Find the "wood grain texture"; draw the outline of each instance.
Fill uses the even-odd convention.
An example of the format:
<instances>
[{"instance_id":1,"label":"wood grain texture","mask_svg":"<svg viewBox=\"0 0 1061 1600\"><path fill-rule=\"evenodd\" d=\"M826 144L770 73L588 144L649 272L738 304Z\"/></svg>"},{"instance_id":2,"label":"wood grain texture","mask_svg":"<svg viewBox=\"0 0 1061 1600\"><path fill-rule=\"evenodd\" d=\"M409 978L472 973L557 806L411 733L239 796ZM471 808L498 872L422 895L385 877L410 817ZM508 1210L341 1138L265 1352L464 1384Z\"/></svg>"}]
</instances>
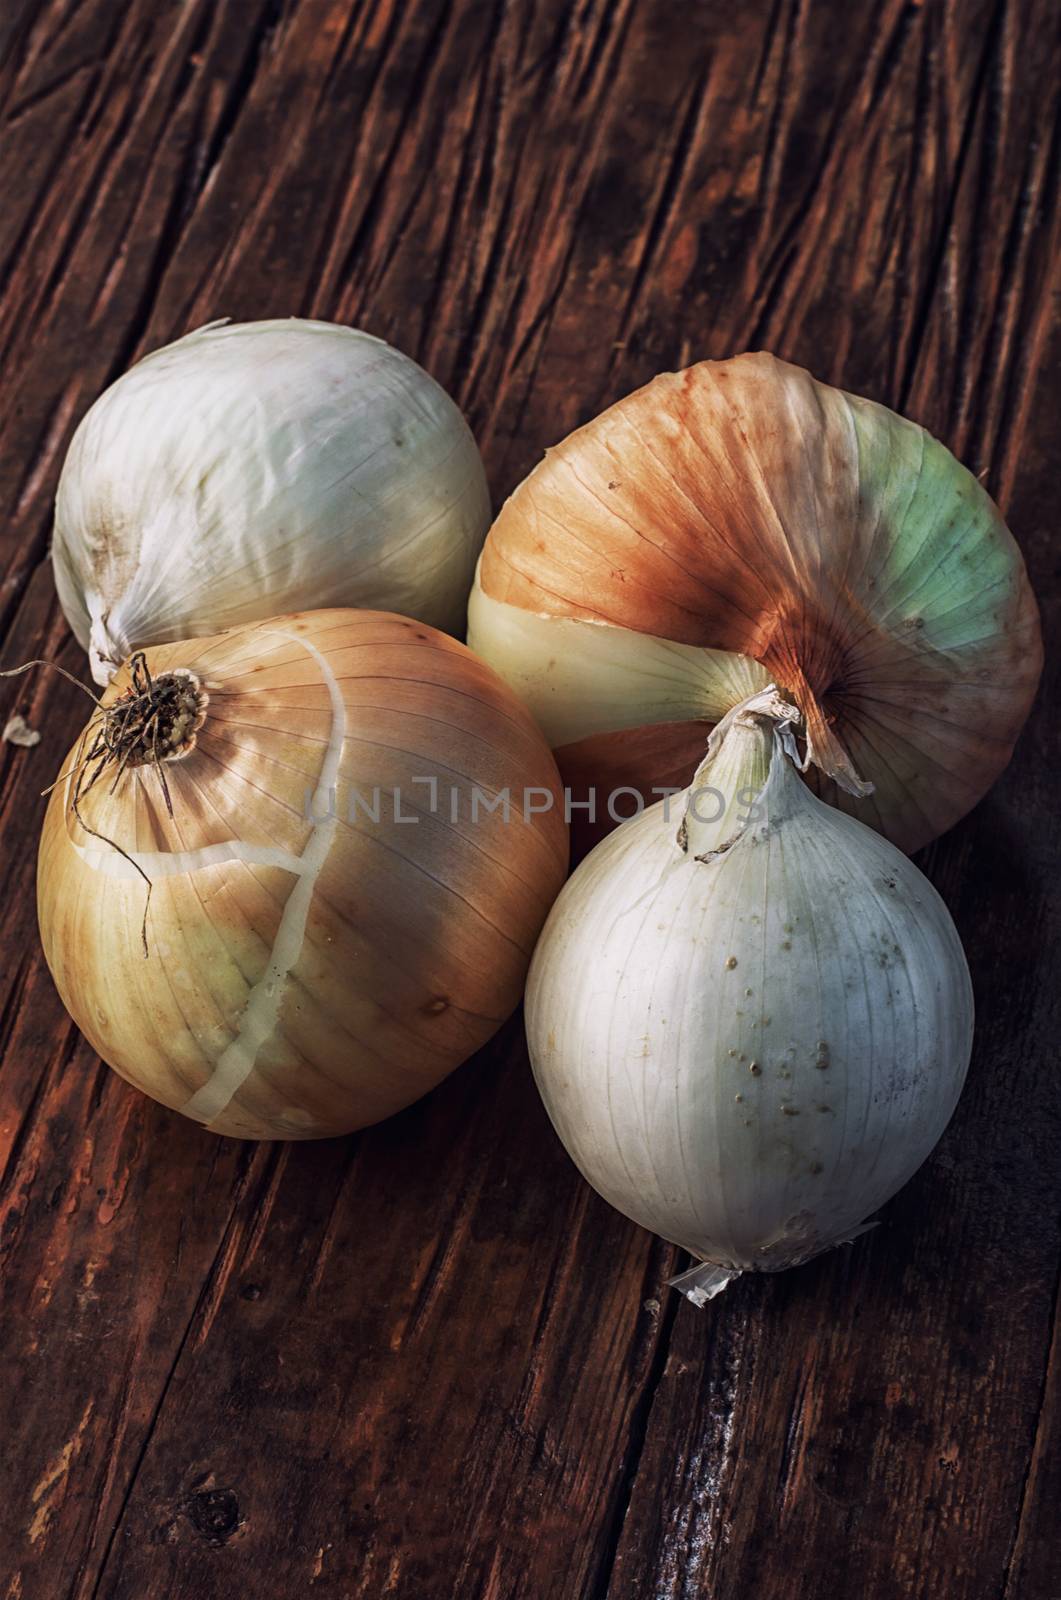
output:
<instances>
[{"instance_id":1,"label":"wood grain texture","mask_svg":"<svg viewBox=\"0 0 1061 1600\"><path fill-rule=\"evenodd\" d=\"M867 1239L790 1275L739 1283L702 1313L664 1289L676 1253L625 1223L582 1185L548 1128L529 1079L519 1022L420 1106L354 1139L289 1149L222 1142L141 1099L97 1063L61 1011L38 952L32 894L40 795L83 719L75 690L44 674L6 686L4 703L44 733L33 751L0 745L0 821L5 901L0 967L0 1261L4 1275L0 1600L291 1600L700 1600L847 1595L1037 1600L1059 1595L1061 1143L1057 776L1058 494L1061 15L1052 0L698 0L146 0L12 0L0 20L0 616L4 666L44 652L81 667L55 604L45 556L56 477L73 428L97 392L139 353L209 318L309 313L361 324L422 360L468 411L499 501L552 441L663 367L761 346L916 416L986 476L1026 553L1047 626L1048 678L1011 770L981 808L926 856L967 943L979 1005L970 1087L940 1150Z\"/></svg>"}]
</instances>

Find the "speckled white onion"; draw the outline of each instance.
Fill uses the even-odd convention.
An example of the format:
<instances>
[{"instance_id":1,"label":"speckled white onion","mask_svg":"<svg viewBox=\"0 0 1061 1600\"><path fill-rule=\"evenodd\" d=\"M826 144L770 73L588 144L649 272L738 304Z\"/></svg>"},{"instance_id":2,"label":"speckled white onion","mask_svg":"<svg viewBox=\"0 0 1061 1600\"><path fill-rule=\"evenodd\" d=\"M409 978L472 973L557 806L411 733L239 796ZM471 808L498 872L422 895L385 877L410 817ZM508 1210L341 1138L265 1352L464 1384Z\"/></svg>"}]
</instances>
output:
<instances>
[{"instance_id":1,"label":"speckled white onion","mask_svg":"<svg viewBox=\"0 0 1061 1600\"><path fill-rule=\"evenodd\" d=\"M286 319L255 323L209 325L146 357L105 391L83 419L71 443L57 494L53 560L59 601L101 684L135 648L212 634L284 612L350 606L398 612L459 635L477 556L490 520L488 489L477 447L455 403L418 364L369 334L325 322Z\"/></svg>"},{"instance_id":2,"label":"speckled white onion","mask_svg":"<svg viewBox=\"0 0 1061 1600\"><path fill-rule=\"evenodd\" d=\"M971 985L958 935L941 898L901 851L858 821L822 803L803 785L770 729L733 726L697 779L733 800L750 779L759 803L743 830L691 822L684 850L677 832L689 795L650 807L599 845L568 881L546 923L530 972L525 1014L534 1072L552 1121L581 1173L618 1210L719 1269L709 1294L738 1272L782 1269L847 1238L915 1172L938 1141L956 1105L969 1061L973 1016Z\"/></svg>"}]
</instances>

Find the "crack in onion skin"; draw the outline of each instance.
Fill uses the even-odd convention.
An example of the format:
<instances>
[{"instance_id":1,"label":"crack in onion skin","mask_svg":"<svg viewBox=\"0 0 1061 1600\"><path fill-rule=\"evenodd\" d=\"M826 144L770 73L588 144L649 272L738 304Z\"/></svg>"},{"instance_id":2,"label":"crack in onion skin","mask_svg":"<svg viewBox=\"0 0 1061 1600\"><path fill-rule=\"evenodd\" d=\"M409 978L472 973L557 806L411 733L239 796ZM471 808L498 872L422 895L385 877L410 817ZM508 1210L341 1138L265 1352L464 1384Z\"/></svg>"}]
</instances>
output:
<instances>
[{"instance_id":1,"label":"crack in onion skin","mask_svg":"<svg viewBox=\"0 0 1061 1600\"><path fill-rule=\"evenodd\" d=\"M469 611L469 642L539 710L547 705L560 651L530 632L539 619L578 627L586 657L616 628L753 662L792 696L804 714L818 792L911 852L946 830L977 802L1006 765L1035 693L1043 659L1038 614L1020 553L989 496L972 475L920 427L879 405L818 382L805 371L758 352L665 374L616 404L554 448L508 499L486 540ZM579 712L580 736L555 738L562 773L592 765L594 740L615 727L613 704L593 701L593 674L587 667ZM639 718L637 684L631 683L624 729L689 718L689 709L676 689L661 695L658 674L643 685L646 714ZM622 768L623 780L647 793L654 777L650 737ZM690 724L687 778L703 751L703 722ZM703 697L702 719L716 720L717 681ZM874 786L867 797L844 792L860 779ZM521 616L526 636L513 640Z\"/></svg>"},{"instance_id":2,"label":"crack in onion skin","mask_svg":"<svg viewBox=\"0 0 1061 1600\"><path fill-rule=\"evenodd\" d=\"M462 645L423 624L383 613L335 610L283 617L209 638L159 646L145 653L154 678L181 667L194 672L209 696L204 720L188 753L164 764L173 818L152 765L125 770L112 794L109 772L79 798L80 815L102 840L80 828L65 781L53 791L42 835L38 876L39 923L47 958L64 1004L93 1046L121 1076L164 1104L197 1117L225 1102L207 1122L218 1133L250 1138L312 1138L344 1133L381 1119L420 1097L483 1044L517 1006L534 942L567 869L567 835L554 760L526 710L491 670ZM508 787L514 796L509 818L481 807L473 823L470 796L476 786L489 797ZM551 793L553 809L524 818L518 796L528 787ZM146 960L140 943L146 887L138 867L152 879ZM330 755L336 767L334 806L319 793ZM102 698L111 705L129 685L124 666ZM401 816L420 815L418 823L396 822L387 791L401 789ZM414 780L436 776L441 797L432 811L430 786ZM381 790L378 825L369 815L376 786ZM457 822L451 816L450 786L459 791ZM213 1076L228 1051L225 1086Z\"/></svg>"}]
</instances>

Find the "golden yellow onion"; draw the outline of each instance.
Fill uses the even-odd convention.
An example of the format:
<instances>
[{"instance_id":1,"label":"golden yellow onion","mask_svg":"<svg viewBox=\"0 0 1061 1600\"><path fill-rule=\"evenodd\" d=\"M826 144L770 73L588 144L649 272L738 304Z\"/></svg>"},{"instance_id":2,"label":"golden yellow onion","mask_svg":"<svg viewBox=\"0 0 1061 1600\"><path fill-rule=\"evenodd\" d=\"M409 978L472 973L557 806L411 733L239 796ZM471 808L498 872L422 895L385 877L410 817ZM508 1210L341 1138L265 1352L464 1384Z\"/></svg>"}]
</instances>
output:
<instances>
[{"instance_id":1,"label":"golden yellow onion","mask_svg":"<svg viewBox=\"0 0 1061 1600\"><path fill-rule=\"evenodd\" d=\"M425 625L384 613L336 610L283 616L209 638L159 646L124 664L69 758L49 804L40 850L38 896L43 945L60 994L84 1034L113 1069L150 1096L225 1135L306 1138L342 1133L378 1120L417 1099L484 1043L517 1004L535 938L566 871L567 838L554 761L529 715L492 671L463 646Z\"/></svg>"},{"instance_id":2,"label":"golden yellow onion","mask_svg":"<svg viewBox=\"0 0 1061 1600\"><path fill-rule=\"evenodd\" d=\"M511 496L488 535L469 609L469 641L526 700L558 753L561 770L573 787L633 785L651 802L653 785L688 782L703 753L709 726L747 697L774 681L803 715L808 757L819 792L910 851L942 832L976 803L1007 762L1035 691L1042 660L1038 614L1019 550L982 485L923 429L881 406L818 382L806 372L760 352L662 375L562 441Z\"/></svg>"}]
</instances>

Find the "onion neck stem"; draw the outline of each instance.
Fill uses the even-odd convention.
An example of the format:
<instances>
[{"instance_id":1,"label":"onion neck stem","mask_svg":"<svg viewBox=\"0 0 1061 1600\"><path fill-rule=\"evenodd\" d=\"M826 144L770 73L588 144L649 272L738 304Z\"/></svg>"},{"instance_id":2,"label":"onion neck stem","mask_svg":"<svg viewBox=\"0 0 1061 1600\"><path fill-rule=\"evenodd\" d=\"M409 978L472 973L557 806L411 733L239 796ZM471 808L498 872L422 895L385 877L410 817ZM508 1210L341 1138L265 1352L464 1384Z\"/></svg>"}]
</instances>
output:
<instances>
[{"instance_id":1,"label":"onion neck stem","mask_svg":"<svg viewBox=\"0 0 1061 1600\"><path fill-rule=\"evenodd\" d=\"M697 769L687 794L677 842L682 850L699 860L707 860L724 852L743 834L767 781L774 756L784 754L799 760L792 728L801 721L798 709L782 697L772 684L734 707L712 732L706 756Z\"/></svg>"}]
</instances>

